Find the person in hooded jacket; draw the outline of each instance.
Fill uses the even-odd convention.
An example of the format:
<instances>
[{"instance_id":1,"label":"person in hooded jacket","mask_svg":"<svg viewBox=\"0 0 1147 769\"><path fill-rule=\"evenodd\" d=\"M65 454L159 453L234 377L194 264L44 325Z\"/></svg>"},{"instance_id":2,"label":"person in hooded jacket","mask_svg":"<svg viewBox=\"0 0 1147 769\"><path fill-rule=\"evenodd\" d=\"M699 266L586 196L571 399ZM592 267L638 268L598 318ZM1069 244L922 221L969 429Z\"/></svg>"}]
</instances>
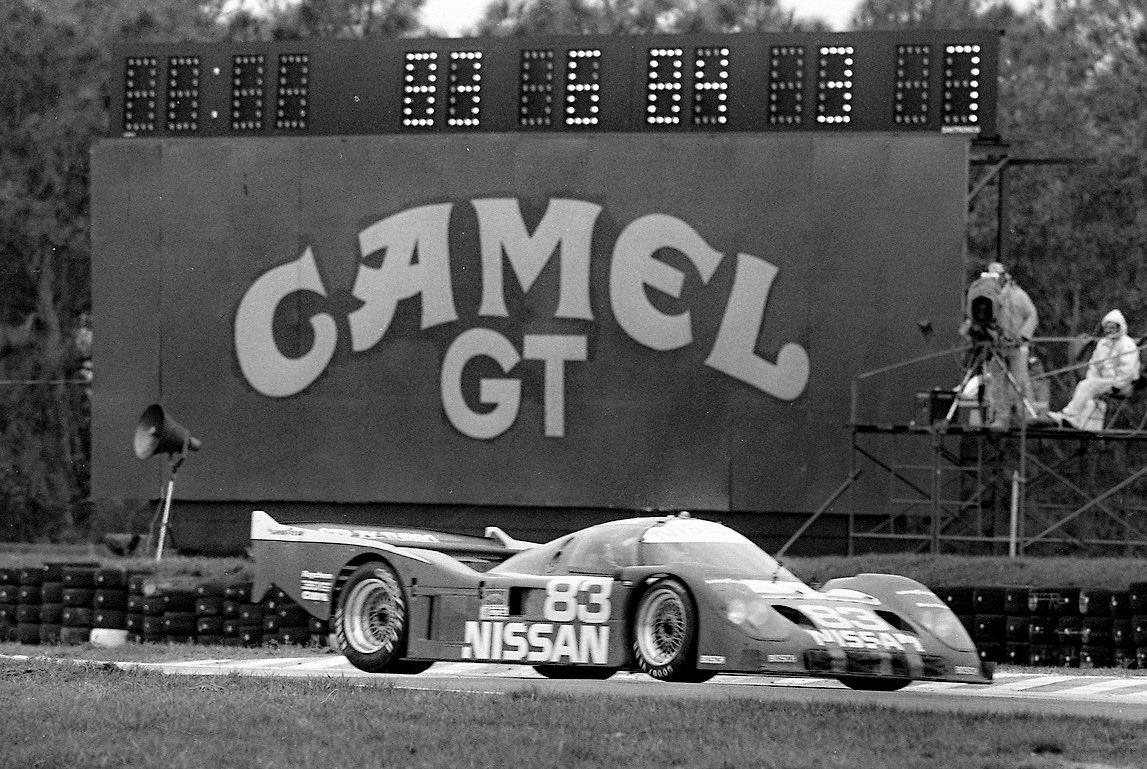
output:
<instances>
[{"instance_id":1,"label":"person in hooded jacket","mask_svg":"<svg viewBox=\"0 0 1147 769\"><path fill-rule=\"evenodd\" d=\"M1099 396L1115 392L1127 395L1132 385L1140 377L1140 356L1136 342L1128 335L1126 319L1120 310L1114 309L1105 315L1102 320L1103 337L1099 339L1091 356L1085 377L1077 383L1071 401L1059 412L1050 412L1049 416L1058 424L1066 423L1078 429L1097 429L1101 427L1101 411L1096 400Z\"/></svg>"},{"instance_id":2,"label":"person in hooded jacket","mask_svg":"<svg viewBox=\"0 0 1147 769\"><path fill-rule=\"evenodd\" d=\"M991 429L1007 430L1014 420L1022 422L1028 419L1025 404L1030 404L1033 395L1029 369L1030 344L1038 323L1038 313L1029 295L1012 277L1001 262L992 262L981 276L982 280L995 280L997 287L996 301L998 316L994 318L995 338L992 345L995 352L986 367L987 378L986 397ZM960 335L970 338L973 323L969 316L959 328Z\"/></svg>"}]
</instances>

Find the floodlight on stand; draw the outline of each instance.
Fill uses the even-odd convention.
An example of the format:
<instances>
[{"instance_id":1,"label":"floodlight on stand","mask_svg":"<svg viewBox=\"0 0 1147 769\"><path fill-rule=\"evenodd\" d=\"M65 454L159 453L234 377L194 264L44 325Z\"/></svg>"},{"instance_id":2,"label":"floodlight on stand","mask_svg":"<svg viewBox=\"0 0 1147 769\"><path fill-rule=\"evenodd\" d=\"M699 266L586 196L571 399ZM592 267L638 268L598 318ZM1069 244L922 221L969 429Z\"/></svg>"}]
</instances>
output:
<instances>
[{"instance_id":1,"label":"floodlight on stand","mask_svg":"<svg viewBox=\"0 0 1147 769\"><path fill-rule=\"evenodd\" d=\"M158 404L154 404L145 409L138 422L134 435L133 446L137 457L142 460L164 453L168 454L169 464L169 474L163 495L162 512L155 561L161 559L168 527L175 480L178 470L190 451L198 451L203 443L192 435L190 431L174 419Z\"/></svg>"}]
</instances>

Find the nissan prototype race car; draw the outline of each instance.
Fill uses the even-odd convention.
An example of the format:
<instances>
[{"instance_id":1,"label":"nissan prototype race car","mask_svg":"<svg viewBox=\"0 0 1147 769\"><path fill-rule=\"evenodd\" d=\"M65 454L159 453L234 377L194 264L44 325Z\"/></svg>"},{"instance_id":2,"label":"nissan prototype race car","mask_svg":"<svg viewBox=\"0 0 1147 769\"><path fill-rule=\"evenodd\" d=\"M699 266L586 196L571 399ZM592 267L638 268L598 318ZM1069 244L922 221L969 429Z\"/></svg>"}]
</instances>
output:
<instances>
[{"instance_id":1,"label":"nissan prototype race car","mask_svg":"<svg viewBox=\"0 0 1147 769\"><path fill-rule=\"evenodd\" d=\"M253 512L251 535L256 567L253 600L259 600L275 584L314 616L329 623L340 652L358 669L378 673L418 673L437 661L529 664L546 677L605 679L617 671L641 671L661 681L700 682L720 673L834 678L855 689L894 691L915 680L987 683L993 673L952 611L924 585L904 577L872 573L831 580L818 590L806 585L748 539L719 523L679 515L635 518L596 525L541 545L517 541L492 526L483 538L411 529L322 524L280 524L263 511Z\"/></svg>"}]
</instances>

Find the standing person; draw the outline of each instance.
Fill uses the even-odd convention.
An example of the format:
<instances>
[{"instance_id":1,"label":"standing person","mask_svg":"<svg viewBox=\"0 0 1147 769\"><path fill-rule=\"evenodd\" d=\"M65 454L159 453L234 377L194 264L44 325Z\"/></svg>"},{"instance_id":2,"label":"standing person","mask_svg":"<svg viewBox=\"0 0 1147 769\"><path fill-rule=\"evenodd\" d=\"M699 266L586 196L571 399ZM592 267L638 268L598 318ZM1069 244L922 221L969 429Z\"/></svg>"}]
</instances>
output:
<instances>
[{"instance_id":1,"label":"standing person","mask_svg":"<svg viewBox=\"0 0 1147 769\"><path fill-rule=\"evenodd\" d=\"M996 282L991 292L994 296L994 314L990 326L992 354L986 366L987 380L986 395L990 428L1004 431L1011 426L1012 416L1022 421L1027 418L1024 402L1031 403L1032 389L1029 373L1030 344L1038 323L1038 313L1027 292L1014 280L1001 263L993 261L980 278ZM968 317L959 329L964 336L971 338L975 335L973 318ZM1008 373L1015 382L1009 380Z\"/></svg>"},{"instance_id":2,"label":"standing person","mask_svg":"<svg viewBox=\"0 0 1147 769\"><path fill-rule=\"evenodd\" d=\"M1102 412L1096 400L1098 396L1113 392L1129 393L1132 384L1140 377L1140 356L1136 342L1127 333L1127 323L1125 317L1119 309L1113 309L1102 318L1103 337L1099 339L1091 356L1085 377L1077 383L1071 401L1059 412L1052 412L1048 415L1061 426L1065 422L1078 429L1099 429L1102 425ZM1098 413L1098 423L1092 418Z\"/></svg>"}]
</instances>

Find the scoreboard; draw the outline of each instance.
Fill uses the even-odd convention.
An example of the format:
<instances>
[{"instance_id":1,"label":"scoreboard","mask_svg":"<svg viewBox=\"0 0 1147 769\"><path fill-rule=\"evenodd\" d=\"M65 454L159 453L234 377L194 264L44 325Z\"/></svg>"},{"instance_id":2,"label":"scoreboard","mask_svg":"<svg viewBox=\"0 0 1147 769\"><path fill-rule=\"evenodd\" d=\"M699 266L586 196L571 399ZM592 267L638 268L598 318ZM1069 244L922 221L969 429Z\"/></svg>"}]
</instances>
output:
<instances>
[{"instance_id":1,"label":"scoreboard","mask_svg":"<svg viewBox=\"0 0 1147 769\"><path fill-rule=\"evenodd\" d=\"M962 30L837 33L750 33L679 35L279 41L274 43L136 44L116 49L110 135L120 137L298 136L491 132L690 132L879 131L947 133L983 137L995 136L999 32Z\"/></svg>"}]
</instances>

